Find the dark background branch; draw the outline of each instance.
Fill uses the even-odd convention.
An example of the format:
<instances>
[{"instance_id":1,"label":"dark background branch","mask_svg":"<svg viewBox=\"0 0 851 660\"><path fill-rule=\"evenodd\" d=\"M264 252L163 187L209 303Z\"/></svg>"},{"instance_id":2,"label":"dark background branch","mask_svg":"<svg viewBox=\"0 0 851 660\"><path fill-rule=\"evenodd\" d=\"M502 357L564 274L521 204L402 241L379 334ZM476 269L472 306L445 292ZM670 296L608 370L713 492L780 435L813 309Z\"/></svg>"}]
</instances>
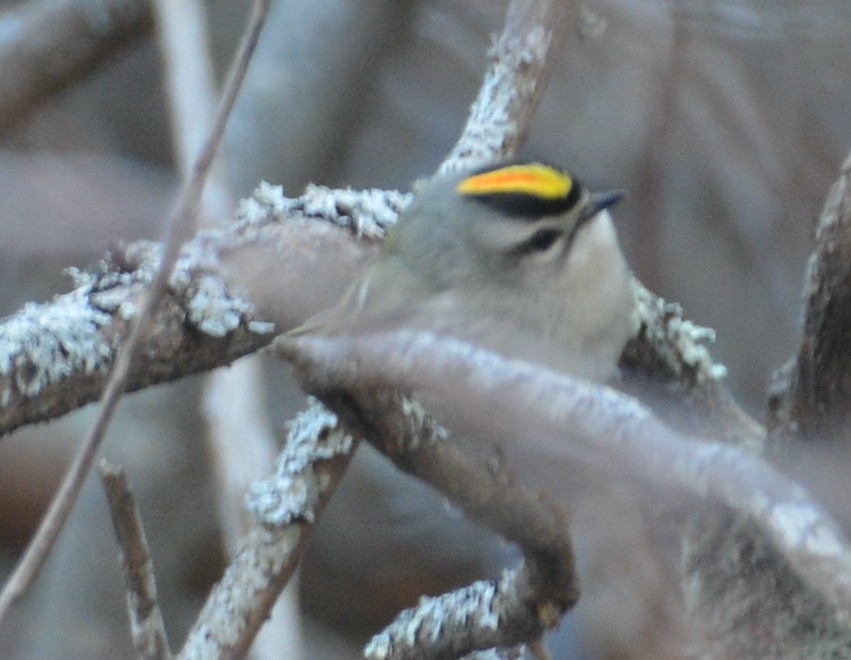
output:
<instances>
[{"instance_id":1,"label":"dark background branch","mask_svg":"<svg viewBox=\"0 0 851 660\"><path fill-rule=\"evenodd\" d=\"M87 76L101 63L149 32L153 24L151 6L147 0L30 0L0 14L0 31L7 36L0 47L0 132L7 132L32 113L34 108L83 77Z\"/></svg>"},{"instance_id":2,"label":"dark background branch","mask_svg":"<svg viewBox=\"0 0 851 660\"><path fill-rule=\"evenodd\" d=\"M816 226L814 250L809 259L804 287L804 315L801 344L795 360L777 373L772 395L771 408L778 435L788 437L837 437L847 444L848 419L851 412L851 155L848 155L828 195Z\"/></svg>"}]
</instances>

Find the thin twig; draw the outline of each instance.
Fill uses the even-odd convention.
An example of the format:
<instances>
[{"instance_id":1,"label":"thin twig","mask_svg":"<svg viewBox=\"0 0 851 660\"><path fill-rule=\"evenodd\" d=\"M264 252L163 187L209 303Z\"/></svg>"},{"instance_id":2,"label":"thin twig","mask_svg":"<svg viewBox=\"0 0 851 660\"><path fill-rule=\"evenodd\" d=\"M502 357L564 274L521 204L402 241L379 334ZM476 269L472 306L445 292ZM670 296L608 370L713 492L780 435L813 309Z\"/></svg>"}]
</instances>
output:
<instances>
[{"instance_id":1,"label":"thin twig","mask_svg":"<svg viewBox=\"0 0 851 660\"><path fill-rule=\"evenodd\" d=\"M222 536L229 557L234 557L255 521L243 508L244 497L251 483L266 475L275 458L276 448L258 356L249 356L226 369L214 370L204 381L201 410L206 424L206 441L209 446L216 486L215 490ZM215 74L209 46L206 13L203 0L156 0L155 5L172 131L172 141L181 174L186 177L193 158L200 148L212 122L215 108ZM297 583L292 583L276 601L268 625L263 626L253 646L253 659L285 657L294 660L302 658L302 623L299 613ZM206 189L199 224L215 228L217 219L228 217L234 205L225 172L226 154L217 159ZM245 84L243 95L250 90L250 75Z\"/></svg>"},{"instance_id":2,"label":"thin twig","mask_svg":"<svg viewBox=\"0 0 851 660\"><path fill-rule=\"evenodd\" d=\"M210 170L228 118L267 14L270 0L256 0L246 34L236 55L234 64L224 88L222 101L218 111L214 128L194 166L189 180L183 189L168 223L163 256L157 275L140 306L138 315L128 338L118 354L113 372L106 386L99 414L94 426L75 457L30 545L0 595L0 623L4 618L11 605L26 592L50 551L76 500L93 463L126 382L137 349L151 319L154 310L166 291L171 271L178 258L183 241L189 236L195 224L195 217L206 178Z\"/></svg>"},{"instance_id":3,"label":"thin twig","mask_svg":"<svg viewBox=\"0 0 851 660\"><path fill-rule=\"evenodd\" d=\"M158 43L161 53L169 114L173 149L178 171L184 180L188 179L194 159L201 150L214 122L216 105L215 74L210 50L205 8L201 0L185 0L179 3L168 0L155 0L154 5L157 25ZM225 174L225 159L220 155L215 162L205 188L202 211L197 217L199 226L214 225L214 219L227 217L234 205Z\"/></svg>"},{"instance_id":4,"label":"thin twig","mask_svg":"<svg viewBox=\"0 0 851 660\"><path fill-rule=\"evenodd\" d=\"M124 470L103 460L99 464L100 475L105 489L113 523L121 552L121 561L125 582L127 602L134 647L139 658L154 660L168 660L172 657L157 596L156 581L142 520Z\"/></svg>"},{"instance_id":5,"label":"thin twig","mask_svg":"<svg viewBox=\"0 0 851 660\"><path fill-rule=\"evenodd\" d=\"M196 155L202 146L214 121L215 99L215 84L208 43L204 5L194 0L175 3L168 0L154 0L153 5L156 17L158 42L165 81L174 155L180 175L187 178Z\"/></svg>"}]
</instances>

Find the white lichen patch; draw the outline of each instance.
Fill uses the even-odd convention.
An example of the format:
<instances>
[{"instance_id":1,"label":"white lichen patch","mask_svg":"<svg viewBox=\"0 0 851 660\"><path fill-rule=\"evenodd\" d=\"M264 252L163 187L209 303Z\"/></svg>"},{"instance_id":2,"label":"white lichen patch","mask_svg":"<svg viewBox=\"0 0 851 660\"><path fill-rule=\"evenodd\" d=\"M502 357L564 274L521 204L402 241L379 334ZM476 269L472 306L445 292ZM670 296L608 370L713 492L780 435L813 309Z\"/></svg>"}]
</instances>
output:
<instances>
[{"instance_id":1,"label":"white lichen patch","mask_svg":"<svg viewBox=\"0 0 851 660\"><path fill-rule=\"evenodd\" d=\"M284 212L286 201L282 186L271 184L262 180L250 197L240 200L236 212L237 221L249 224L261 224L266 222L272 217L278 216Z\"/></svg>"},{"instance_id":2,"label":"white lichen patch","mask_svg":"<svg viewBox=\"0 0 851 660\"><path fill-rule=\"evenodd\" d=\"M633 279L637 315L645 331L648 341L663 354L667 352L664 348L672 346L677 355L668 354L666 358L670 367L678 373L681 362L693 369L700 384L725 378L727 374L727 368L722 364L713 361L707 345L715 342L715 333L713 329L699 326L683 318L683 309L677 304L667 302L649 292L641 283Z\"/></svg>"},{"instance_id":3,"label":"white lichen patch","mask_svg":"<svg viewBox=\"0 0 851 660\"><path fill-rule=\"evenodd\" d=\"M253 313L253 306L245 300L229 295L228 288L220 277L207 273L198 273L190 285L188 298L186 302L187 320L202 332L211 336L221 338L240 327L242 318Z\"/></svg>"},{"instance_id":4,"label":"white lichen patch","mask_svg":"<svg viewBox=\"0 0 851 660\"><path fill-rule=\"evenodd\" d=\"M252 334L271 334L275 332L275 324L271 322L253 320L248 322L247 327Z\"/></svg>"},{"instance_id":5,"label":"white lichen patch","mask_svg":"<svg viewBox=\"0 0 851 660\"><path fill-rule=\"evenodd\" d=\"M425 642L436 643L445 635L450 635L459 630L468 631L473 628L480 630L496 630L500 622L496 604L497 598L502 591L513 588L516 571L506 570L499 584L492 581L478 581L468 586L438 597L422 597L416 607L405 610L384 630L372 638L364 650L364 657L370 660L382 660L403 649L409 651L418 648Z\"/></svg>"},{"instance_id":6,"label":"white lichen patch","mask_svg":"<svg viewBox=\"0 0 851 660\"><path fill-rule=\"evenodd\" d=\"M311 184L307 186L304 195L298 198L285 200L285 211L289 213L300 213L307 217L323 218L338 225L352 229L358 237L373 238L382 238L390 227L395 224L399 214L411 202L412 196L405 193L375 189L366 190L334 189Z\"/></svg>"},{"instance_id":7,"label":"white lichen patch","mask_svg":"<svg viewBox=\"0 0 851 660\"><path fill-rule=\"evenodd\" d=\"M838 557L844 548L831 529L824 525L824 518L822 513L813 509L810 505L802 503L781 503L770 508L769 515L775 529L780 530L784 536L784 544L788 547L805 547L808 554L824 557Z\"/></svg>"},{"instance_id":8,"label":"white lichen patch","mask_svg":"<svg viewBox=\"0 0 851 660\"><path fill-rule=\"evenodd\" d=\"M724 365L713 361L706 344L715 342L715 333L714 329L698 326L690 321L680 318L672 318L668 324L668 332L684 362L695 369L699 380L706 377L712 380L718 380L727 376L727 369Z\"/></svg>"},{"instance_id":9,"label":"white lichen patch","mask_svg":"<svg viewBox=\"0 0 851 660\"><path fill-rule=\"evenodd\" d=\"M314 218L321 219L352 230L357 236L372 239L381 239L395 223L399 215L408 205L412 198L411 194L392 190L372 189L363 190L335 189L309 183L301 197L289 198L285 197L281 186L262 182L250 197L240 200L236 213L238 224L257 226L287 218Z\"/></svg>"},{"instance_id":10,"label":"white lichen patch","mask_svg":"<svg viewBox=\"0 0 851 660\"><path fill-rule=\"evenodd\" d=\"M258 334L267 334L274 331L274 324L251 320L255 308L250 302L232 293L219 274L220 268L216 246L221 238L222 229L207 229L196 235L195 239L185 244L169 278L170 292L186 312L186 320L202 333L221 339L239 328L247 318L249 331ZM127 249L134 250L133 259L142 264L138 270L131 272L102 271L110 265L102 266L92 273L70 272L77 282L90 291L90 298L95 305L128 321L135 318L138 310L136 302L128 296L127 287L135 283L150 283L154 278L161 256L161 246L155 243L146 244L137 247L136 242Z\"/></svg>"},{"instance_id":11,"label":"white lichen patch","mask_svg":"<svg viewBox=\"0 0 851 660\"><path fill-rule=\"evenodd\" d=\"M521 38L494 40L488 52L491 64L486 74L479 94L471 106L463 134L440 169L441 174L454 173L505 157L507 145L517 136L519 128L517 120L518 108L528 105L536 90L541 78L535 73L545 64L552 37L551 31L543 26L536 26Z\"/></svg>"},{"instance_id":12,"label":"white lichen patch","mask_svg":"<svg viewBox=\"0 0 851 660\"><path fill-rule=\"evenodd\" d=\"M118 333L110 333L110 340L104 339L104 331L116 317L127 322L137 316L139 295L153 279L160 261L161 247L153 242L140 241L129 245L117 260L110 257L100 261L91 270L67 269L77 288L44 304L27 303L19 312L0 323L0 376L7 377L0 392L0 405L10 405L16 392L31 399L63 379L107 370L117 349ZM171 282L172 293L186 312L186 320L200 331L215 337L224 337L245 322L252 333L267 334L274 331L273 324L252 319L253 305L230 293L225 282L211 270L216 258L204 250L203 241L193 241L183 254L175 269Z\"/></svg>"},{"instance_id":13,"label":"white lichen patch","mask_svg":"<svg viewBox=\"0 0 851 660\"><path fill-rule=\"evenodd\" d=\"M89 374L106 368L115 348L104 342L102 329L111 323L111 315L88 304L83 291L79 290L46 304L28 303L16 314L4 320L0 326L0 376L11 377L0 394L0 404L7 405L12 401L12 387L25 397L37 396L48 387L73 374Z\"/></svg>"},{"instance_id":14,"label":"white lichen patch","mask_svg":"<svg viewBox=\"0 0 851 660\"><path fill-rule=\"evenodd\" d=\"M413 429L428 429L429 433L425 433L419 432L412 434L413 445L407 448L408 451L413 450L425 439L427 438L429 442L446 442L449 438L449 432L430 417L429 413L424 409L420 403L409 397L403 397L401 401L401 410L403 415Z\"/></svg>"},{"instance_id":15,"label":"white lichen patch","mask_svg":"<svg viewBox=\"0 0 851 660\"><path fill-rule=\"evenodd\" d=\"M313 522L315 518L315 505L327 484L318 478L313 466L316 461L325 460L351 451L352 439L340 429L337 417L314 399L310 397L307 409L299 413L289 424L286 444L276 463L275 473L271 478L253 483L246 497L246 506L262 523L274 525L285 525L298 520Z\"/></svg>"}]
</instances>

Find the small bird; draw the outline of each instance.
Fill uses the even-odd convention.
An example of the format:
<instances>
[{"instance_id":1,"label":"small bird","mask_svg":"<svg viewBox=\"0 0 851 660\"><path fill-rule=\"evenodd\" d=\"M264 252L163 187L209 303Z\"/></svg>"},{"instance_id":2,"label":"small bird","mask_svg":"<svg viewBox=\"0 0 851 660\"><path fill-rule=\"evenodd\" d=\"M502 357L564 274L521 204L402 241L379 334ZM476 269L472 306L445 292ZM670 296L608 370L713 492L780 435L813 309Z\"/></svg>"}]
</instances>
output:
<instances>
[{"instance_id":1,"label":"small bird","mask_svg":"<svg viewBox=\"0 0 851 660\"><path fill-rule=\"evenodd\" d=\"M571 174L538 161L493 165L460 174L436 177L420 186L413 201L388 236L378 259L336 305L290 333L291 337L312 333L327 335L359 334L400 329L425 330L467 341L513 358L527 360L592 381L602 382L614 373L619 355L635 328L634 301L629 270L618 243L609 208L623 197L622 191L592 193Z\"/></svg>"}]
</instances>

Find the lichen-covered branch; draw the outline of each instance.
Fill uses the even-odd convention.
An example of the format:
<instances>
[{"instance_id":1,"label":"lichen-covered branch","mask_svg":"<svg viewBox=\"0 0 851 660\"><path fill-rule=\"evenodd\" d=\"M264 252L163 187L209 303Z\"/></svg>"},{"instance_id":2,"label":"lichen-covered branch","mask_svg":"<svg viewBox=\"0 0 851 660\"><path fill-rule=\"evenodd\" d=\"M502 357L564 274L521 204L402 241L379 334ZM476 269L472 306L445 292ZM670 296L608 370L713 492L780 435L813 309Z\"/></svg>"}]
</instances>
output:
<instances>
[{"instance_id":1,"label":"lichen-covered branch","mask_svg":"<svg viewBox=\"0 0 851 660\"><path fill-rule=\"evenodd\" d=\"M621 358L624 388L645 400L652 401L655 409L670 423L683 427L689 434L716 437L729 443L758 451L762 449L765 438L765 428L738 406L725 385L726 367L713 361L707 345L715 339L713 330L698 326L686 319L680 306L665 301L645 288L638 280L633 279L639 319L639 331L628 343Z\"/></svg>"},{"instance_id":2,"label":"lichen-covered branch","mask_svg":"<svg viewBox=\"0 0 851 660\"><path fill-rule=\"evenodd\" d=\"M313 526L324 506L330 498L356 447L356 442L340 429L336 417L314 402L291 423L285 448L278 460L275 475L255 485L249 496L249 507L260 523L247 535L242 548L210 594L178 657L182 659L244 657L260 627L266 620L275 602L297 566Z\"/></svg>"},{"instance_id":3,"label":"lichen-covered branch","mask_svg":"<svg viewBox=\"0 0 851 660\"><path fill-rule=\"evenodd\" d=\"M276 330L294 326L329 302L360 270L387 226L392 223L409 198L397 192L336 190L313 186L301 197L287 200L275 186L261 186L255 196L243 202L237 222L229 227L201 232L185 246L164 301L159 307L141 348L142 359L132 370L127 388L131 391L225 365L270 343ZM142 291L151 278L160 257L160 246L144 241L112 249L90 271L71 271L77 288L45 304L29 304L15 314L0 321L0 436L24 424L49 420L98 399L120 343L135 316ZM327 266L328 253L334 253L333 267ZM303 277L313 269L313 278ZM351 233L362 238L353 242Z\"/></svg>"},{"instance_id":4,"label":"lichen-covered branch","mask_svg":"<svg viewBox=\"0 0 851 660\"><path fill-rule=\"evenodd\" d=\"M519 641L535 640L545 630L542 620L519 594L523 591L523 566L518 570L506 570L500 580L478 581L464 588L438 597L421 599L417 606L404 611L383 631L371 639L364 650L366 660L423 660L466 657L471 649L512 648Z\"/></svg>"},{"instance_id":5,"label":"lichen-covered branch","mask_svg":"<svg viewBox=\"0 0 851 660\"><path fill-rule=\"evenodd\" d=\"M109 255L90 272L74 271L76 289L45 304L29 304L0 324L0 432L6 433L23 424L50 419L98 399L117 353L137 313L139 300L158 263L160 251L155 243L135 243L113 258ZM168 295L158 309L142 344L140 366L133 369L129 389L134 390L225 364L243 355L256 350L271 341L273 326L256 318L251 304L231 292L219 274L188 258L173 279Z\"/></svg>"},{"instance_id":6,"label":"lichen-covered branch","mask_svg":"<svg viewBox=\"0 0 851 660\"><path fill-rule=\"evenodd\" d=\"M445 174L479 163L513 157L525 142L540 101L548 84L550 75L568 32L579 24L580 0L514 0L509 7L504 29L489 53L491 61L476 99L471 106L467 122L459 139L438 172Z\"/></svg>"},{"instance_id":7,"label":"lichen-covered branch","mask_svg":"<svg viewBox=\"0 0 851 660\"><path fill-rule=\"evenodd\" d=\"M294 345L280 342L282 353L296 358L299 377L304 387L322 400L356 435L363 437L404 470L431 485L470 517L518 545L526 558L521 568L506 574L500 582L482 582L422 603L400 615L389 628L372 640L366 654L370 658L389 660L458 657L467 653L496 646L509 647L535 640L560 621L563 614L575 604L580 594L565 511L544 496L528 492L523 485L482 458L469 455L418 404L390 389L374 389L353 383L347 389L328 388L327 372L313 371L311 363L298 360L298 354L287 351Z\"/></svg>"},{"instance_id":8,"label":"lichen-covered branch","mask_svg":"<svg viewBox=\"0 0 851 660\"><path fill-rule=\"evenodd\" d=\"M403 387L427 391L430 397L437 397L450 423L465 419L475 419L483 436L494 438L534 437L535 449L550 461L562 460L566 466L576 460L609 467L650 488L671 490L693 496L695 502L717 502L756 524L808 586L832 607L841 621L851 621L851 546L842 530L802 487L773 469L752 452L722 444L689 440L668 429L642 404L611 389L586 383L521 362L511 361L464 343L426 333L405 332L354 339L305 338L291 349L317 373L327 374L325 387Z\"/></svg>"}]
</instances>

